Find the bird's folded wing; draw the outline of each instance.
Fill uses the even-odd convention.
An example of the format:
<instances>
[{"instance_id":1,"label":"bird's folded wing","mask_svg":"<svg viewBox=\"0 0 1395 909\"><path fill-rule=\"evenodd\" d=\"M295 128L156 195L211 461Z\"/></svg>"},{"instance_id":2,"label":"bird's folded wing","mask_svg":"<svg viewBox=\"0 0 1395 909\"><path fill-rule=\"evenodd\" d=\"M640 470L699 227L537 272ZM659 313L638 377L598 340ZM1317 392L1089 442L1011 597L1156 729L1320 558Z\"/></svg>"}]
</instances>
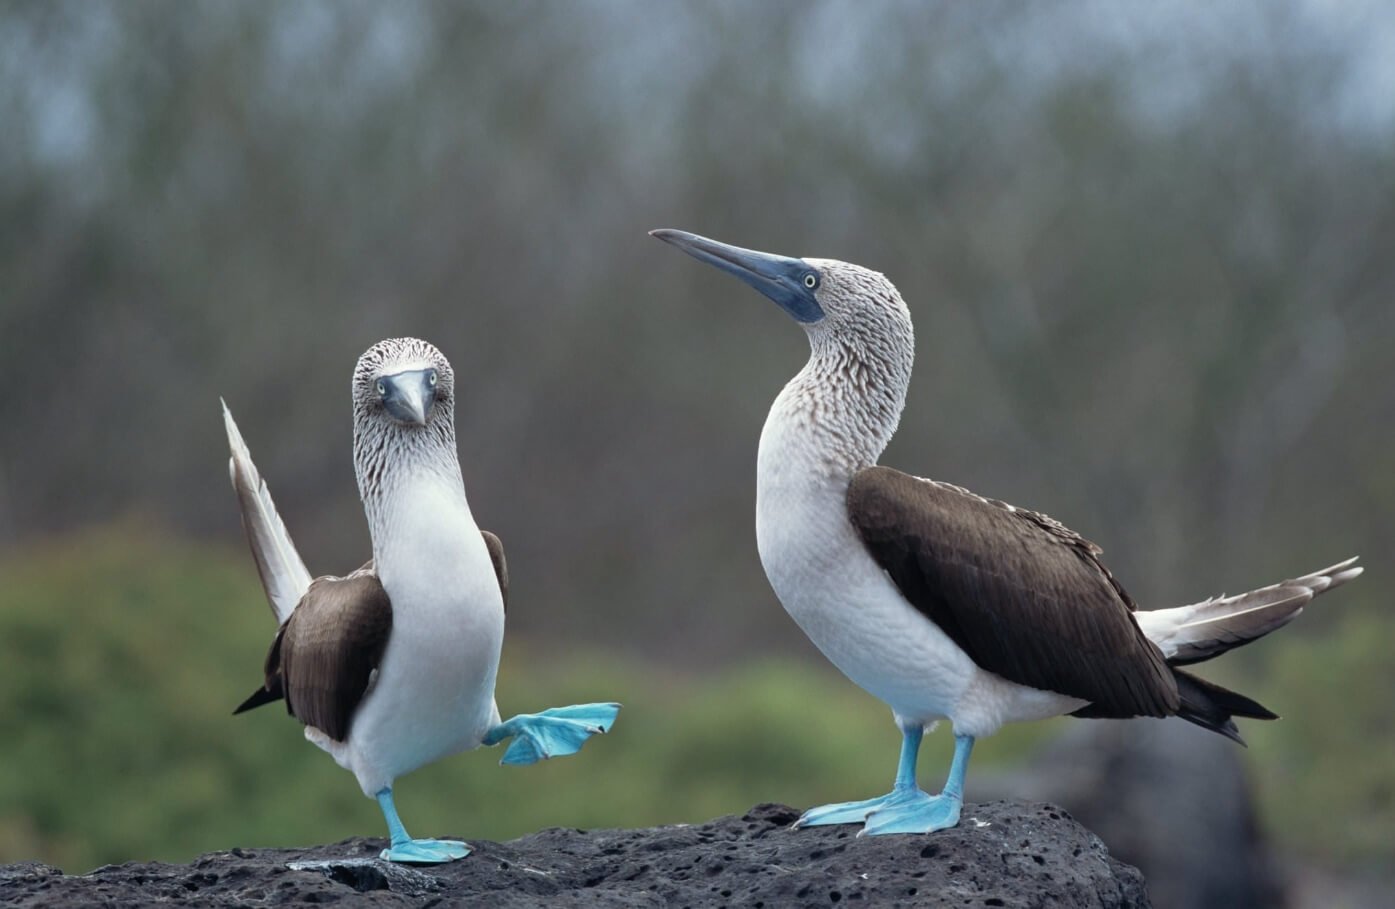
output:
<instances>
[{"instance_id":1,"label":"bird's folded wing","mask_svg":"<svg viewBox=\"0 0 1395 909\"><path fill-rule=\"evenodd\" d=\"M1161 653L1140 631L1132 615L1133 602L1099 561L1099 548L1048 517L983 498L954 486L921 479L882 466L859 471L850 484L847 500L849 518L873 559L885 570L907 600L949 636L981 668L1016 683L1090 701L1081 712L1094 716L1163 716L1175 713L1178 703L1177 685Z\"/></svg>"},{"instance_id":2,"label":"bird's folded wing","mask_svg":"<svg viewBox=\"0 0 1395 909\"><path fill-rule=\"evenodd\" d=\"M362 568L346 578L316 578L279 636L279 667L267 666L269 677L278 667L288 710L303 723L318 728L334 740L343 741L349 734L355 710L369 689L372 673L378 666L391 631L392 611L389 598L376 575Z\"/></svg>"},{"instance_id":3,"label":"bird's folded wing","mask_svg":"<svg viewBox=\"0 0 1395 909\"><path fill-rule=\"evenodd\" d=\"M481 530L481 534L486 544L496 575L499 585L504 606L507 607L509 583L507 565L502 542L498 536L488 530Z\"/></svg>"}]
</instances>

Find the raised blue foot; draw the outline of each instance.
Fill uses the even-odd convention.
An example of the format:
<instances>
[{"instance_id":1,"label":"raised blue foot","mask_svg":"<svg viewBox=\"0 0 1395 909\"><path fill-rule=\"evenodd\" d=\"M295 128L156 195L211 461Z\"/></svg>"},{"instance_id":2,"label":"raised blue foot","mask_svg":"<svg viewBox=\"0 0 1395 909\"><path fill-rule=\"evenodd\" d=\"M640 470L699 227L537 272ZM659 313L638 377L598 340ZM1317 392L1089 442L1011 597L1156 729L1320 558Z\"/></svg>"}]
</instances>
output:
<instances>
[{"instance_id":1,"label":"raised blue foot","mask_svg":"<svg viewBox=\"0 0 1395 909\"><path fill-rule=\"evenodd\" d=\"M595 703L548 709L535 714L520 714L496 726L485 735L484 744L494 745L510 737L514 739L501 760L501 764L525 765L553 757L576 753L589 737L610 731L621 705L614 703Z\"/></svg>"},{"instance_id":2,"label":"raised blue foot","mask_svg":"<svg viewBox=\"0 0 1395 909\"><path fill-rule=\"evenodd\" d=\"M893 791L886 795L868 800L832 804L809 809L793 824L795 828L830 824L865 823L858 836L900 833L926 833L953 827L958 823L962 807L962 791L963 779L973 742L971 737L957 735L954 759L944 792L932 797L915 785L915 765L923 730L918 726L903 728L904 737L901 758Z\"/></svg>"},{"instance_id":3,"label":"raised blue foot","mask_svg":"<svg viewBox=\"0 0 1395 909\"><path fill-rule=\"evenodd\" d=\"M461 841L432 839L413 839L406 831L397 813L390 788L385 788L378 792L376 797L389 828L390 846L379 854L382 859L395 862L419 864L435 864L453 861L467 856L471 851L468 845Z\"/></svg>"}]
</instances>

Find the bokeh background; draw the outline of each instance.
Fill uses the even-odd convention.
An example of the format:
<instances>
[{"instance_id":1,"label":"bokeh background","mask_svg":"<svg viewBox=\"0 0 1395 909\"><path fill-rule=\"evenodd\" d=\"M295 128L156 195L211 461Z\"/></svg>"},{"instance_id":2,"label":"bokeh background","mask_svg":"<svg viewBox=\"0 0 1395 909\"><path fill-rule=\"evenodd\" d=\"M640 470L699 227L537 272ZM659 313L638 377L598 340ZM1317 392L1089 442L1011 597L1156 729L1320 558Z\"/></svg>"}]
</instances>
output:
<instances>
[{"instance_id":1,"label":"bokeh background","mask_svg":"<svg viewBox=\"0 0 1395 909\"><path fill-rule=\"evenodd\" d=\"M0 862L38 858L74 871L137 857L182 860L219 847L312 843L381 830L377 808L276 709L228 715L254 685L274 626L242 543L217 402L226 397L312 572L343 572L369 551L350 459L349 373L360 351L385 335L431 338L455 364L462 463L475 515L507 543L514 588L499 701L506 713L586 698L626 701L619 727L576 758L530 769L498 768L496 751L456 757L403 780L399 802L413 832L505 839L547 825L609 826L699 821L768 800L804 805L882 792L893 773L898 736L885 709L826 666L772 597L754 551L754 446L769 402L807 356L802 333L765 299L645 236L671 226L778 253L846 258L888 273L911 304L920 346L907 412L883 462L1050 513L1105 546L1110 565L1142 604L1162 607L1261 585L1361 553L1369 572L1275 636L1206 668L1286 716L1246 727L1248 752L1166 722L1146 734L1199 766L1177 780L1114 769L1081 785L1124 830L1159 828L1176 841L1217 820L1166 821L1162 805L1222 803L1187 786L1232 779L1222 820L1247 836L1272 904L1377 905L1395 857L1395 622L1386 585L1395 527L1395 10L1376 0L1209 4L825 2L130 2L0 2ZM1062 747L1075 768L1150 725L1059 721L1009 730L976 753L970 788L1022 797ZM921 761L926 785L937 785L949 752L942 732ZM1116 850L1154 870L1123 836L1105 835ZM1198 890L1166 896L1170 905L1207 905ZM1203 877L1204 855L1172 873Z\"/></svg>"}]
</instances>

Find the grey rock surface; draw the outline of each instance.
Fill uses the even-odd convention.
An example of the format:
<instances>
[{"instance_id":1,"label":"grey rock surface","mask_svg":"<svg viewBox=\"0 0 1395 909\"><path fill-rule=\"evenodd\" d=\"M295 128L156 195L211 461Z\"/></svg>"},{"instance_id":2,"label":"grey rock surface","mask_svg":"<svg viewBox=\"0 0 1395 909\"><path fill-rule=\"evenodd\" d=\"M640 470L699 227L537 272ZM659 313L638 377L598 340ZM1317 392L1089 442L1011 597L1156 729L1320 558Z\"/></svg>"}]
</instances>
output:
<instances>
[{"instance_id":1,"label":"grey rock surface","mask_svg":"<svg viewBox=\"0 0 1395 909\"><path fill-rule=\"evenodd\" d=\"M1143 878L1137 870L1110 857L1101 841L1060 809L1045 803L994 802L966 806L959 828L929 835L858 838L853 825L791 831L797 811L780 805L759 805L743 816L727 816L704 824L625 830L548 829L505 843L473 841L473 855L449 865L409 868L377 861L382 840L361 838L305 849L238 849L206 855L189 864L127 863L72 877L36 862L0 867L0 905L135 907L159 903L215 907L332 904L339 906L678 907L932 906L937 907L1147 907Z\"/></svg>"}]
</instances>

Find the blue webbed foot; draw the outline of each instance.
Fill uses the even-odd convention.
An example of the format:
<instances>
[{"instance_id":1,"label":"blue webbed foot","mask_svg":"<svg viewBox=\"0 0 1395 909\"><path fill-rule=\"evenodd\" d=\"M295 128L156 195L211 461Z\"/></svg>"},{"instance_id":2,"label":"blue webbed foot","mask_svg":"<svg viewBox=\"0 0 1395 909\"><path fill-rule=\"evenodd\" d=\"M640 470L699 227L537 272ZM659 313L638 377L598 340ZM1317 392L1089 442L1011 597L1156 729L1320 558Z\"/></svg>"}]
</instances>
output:
<instances>
[{"instance_id":1,"label":"blue webbed foot","mask_svg":"<svg viewBox=\"0 0 1395 909\"><path fill-rule=\"evenodd\" d=\"M463 842L454 840L426 839L407 839L391 843L389 848L382 851L380 857L385 860L401 863L424 864L437 864L462 859L470 853L470 847Z\"/></svg>"},{"instance_id":2,"label":"blue webbed foot","mask_svg":"<svg viewBox=\"0 0 1395 909\"><path fill-rule=\"evenodd\" d=\"M894 788L888 795L861 801L832 804L809 809L793 824L795 828L828 824L865 823L858 836L903 833L927 833L954 827L959 822L962 806L963 779L975 739L966 735L956 735L954 758L944 792L935 796L929 795L915 785L915 765L923 730L921 726L913 723L903 726L903 747Z\"/></svg>"},{"instance_id":3,"label":"blue webbed foot","mask_svg":"<svg viewBox=\"0 0 1395 909\"><path fill-rule=\"evenodd\" d=\"M812 808L806 811L792 826L796 829L809 826L861 823L886 804L896 793L865 800L831 804Z\"/></svg>"},{"instance_id":4,"label":"blue webbed foot","mask_svg":"<svg viewBox=\"0 0 1395 909\"><path fill-rule=\"evenodd\" d=\"M431 839L414 839L407 833L396 810L391 788L387 786L375 795L389 827L389 847L379 854L382 859L394 862L420 864L438 864L463 858L471 852L469 846L462 841Z\"/></svg>"},{"instance_id":5,"label":"blue webbed foot","mask_svg":"<svg viewBox=\"0 0 1395 909\"><path fill-rule=\"evenodd\" d=\"M809 809L794 824L794 828L833 824L866 823L858 835L876 835L898 833L926 833L954 827L959 821L962 800L952 795L931 796L918 788L896 789L885 796L861 801L832 804Z\"/></svg>"},{"instance_id":6,"label":"blue webbed foot","mask_svg":"<svg viewBox=\"0 0 1395 909\"><path fill-rule=\"evenodd\" d=\"M501 764L525 765L553 757L573 754L579 750L587 739L594 735L608 732L617 717L620 705L616 703L595 703L548 709L535 714L520 714L496 726L487 733L483 741L487 745L494 745L509 737L514 739L501 760Z\"/></svg>"},{"instance_id":7,"label":"blue webbed foot","mask_svg":"<svg viewBox=\"0 0 1395 909\"><path fill-rule=\"evenodd\" d=\"M914 790L911 796L887 805L871 814L859 836L904 833L928 833L953 827L958 824L962 805L962 798L946 794L931 796L920 790Z\"/></svg>"}]
</instances>

